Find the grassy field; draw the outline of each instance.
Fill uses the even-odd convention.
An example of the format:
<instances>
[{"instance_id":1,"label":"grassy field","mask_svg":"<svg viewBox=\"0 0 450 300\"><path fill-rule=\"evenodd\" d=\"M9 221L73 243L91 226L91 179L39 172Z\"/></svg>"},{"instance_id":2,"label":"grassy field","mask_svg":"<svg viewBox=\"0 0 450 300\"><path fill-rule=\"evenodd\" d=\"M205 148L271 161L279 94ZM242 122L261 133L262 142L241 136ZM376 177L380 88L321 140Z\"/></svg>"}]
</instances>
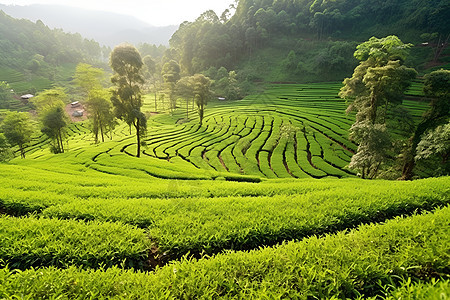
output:
<instances>
[{"instance_id":1,"label":"grassy field","mask_svg":"<svg viewBox=\"0 0 450 300\"><path fill-rule=\"evenodd\" d=\"M199 127L196 113L189 102L189 119L186 119L186 103L171 113L154 113L153 97L149 94L144 110L150 116L144 156L135 158L135 139L124 124L120 125L105 143L94 144L88 122L71 124L68 131L68 152L56 155L50 153L45 136L36 136L26 153L27 159L16 159L0 166L0 299L143 299L210 299L214 298L267 299L397 299L406 295L432 300L436 295L449 297L450 256L449 229L450 177L432 178L407 182L359 179L346 167L356 146L346 138L353 117L344 113L347 104L337 97L338 83L300 85L272 85L264 93L233 102L213 101L208 105L203 125ZM405 104L417 119L427 104L411 99ZM421 90L414 86L409 93L415 98Z\"/></svg>"}]
</instances>

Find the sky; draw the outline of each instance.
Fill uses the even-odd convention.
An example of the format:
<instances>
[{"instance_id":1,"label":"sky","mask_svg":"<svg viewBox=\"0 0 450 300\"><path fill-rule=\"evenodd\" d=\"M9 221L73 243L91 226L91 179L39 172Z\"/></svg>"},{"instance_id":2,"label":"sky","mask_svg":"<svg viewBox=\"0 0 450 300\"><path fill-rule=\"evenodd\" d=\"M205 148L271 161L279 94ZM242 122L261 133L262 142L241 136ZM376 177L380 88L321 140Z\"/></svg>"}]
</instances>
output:
<instances>
[{"instance_id":1,"label":"sky","mask_svg":"<svg viewBox=\"0 0 450 300\"><path fill-rule=\"evenodd\" d=\"M156 26L177 25L185 21L194 21L201 13L211 9L215 11L218 16L234 2L233 0L13 0L15 1L0 0L0 4L15 5L46 4L54 4L65 5L93 10L107 11L134 16L143 21Z\"/></svg>"}]
</instances>

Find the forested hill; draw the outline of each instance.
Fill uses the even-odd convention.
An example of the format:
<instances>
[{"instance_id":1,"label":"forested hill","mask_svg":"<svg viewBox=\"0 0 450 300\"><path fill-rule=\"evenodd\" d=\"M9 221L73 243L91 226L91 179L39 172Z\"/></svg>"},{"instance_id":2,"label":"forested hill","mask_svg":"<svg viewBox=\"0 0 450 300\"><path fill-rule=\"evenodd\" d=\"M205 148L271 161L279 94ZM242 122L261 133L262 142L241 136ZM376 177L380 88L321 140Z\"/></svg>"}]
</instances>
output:
<instances>
[{"instance_id":1,"label":"forested hill","mask_svg":"<svg viewBox=\"0 0 450 300\"><path fill-rule=\"evenodd\" d=\"M388 0L382 1L364 0L240 0L235 7L219 16L212 11L205 12L194 22L184 22L170 40L172 49L176 49L182 70L187 73L193 73L205 71L211 67L241 70L238 74L239 80L300 81L337 80L350 75L355 65L352 57L356 44L374 36L381 37L394 34L399 36L403 41L412 43L431 42L430 37L447 36L450 31L448 19L450 12L450 2L443 0Z\"/></svg>"},{"instance_id":2,"label":"forested hill","mask_svg":"<svg viewBox=\"0 0 450 300\"><path fill-rule=\"evenodd\" d=\"M24 70L27 69L32 70L37 68L36 62L57 65L65 63L75 63L81 61L94 62L92 61L102 60L104 55L108 55L110 49L102 48L96 41L85 39L79 34L74 34L66 33L59 29L51 29L39 20L34 23L24 19L14 19L0 10L0 65Z\"/></svg>"},{"instance_id":3,"label":"forested hill","mask_svg":"<svg viewBox=\"0 0 450 300\"><path fill-rule=\"evenodd\" d=\"M50 87L60 82L67 82L73 74L76 64L83 62L94 64L105 62L105 66L109 55L110 47L102 47L94 40L85 39L79 34L71 34L58 29L51 29L41 21L32 22L24 19L14 19L0 10L0 82L5 81L18 93L34 93Z\"/></svg>"}]
</instances>

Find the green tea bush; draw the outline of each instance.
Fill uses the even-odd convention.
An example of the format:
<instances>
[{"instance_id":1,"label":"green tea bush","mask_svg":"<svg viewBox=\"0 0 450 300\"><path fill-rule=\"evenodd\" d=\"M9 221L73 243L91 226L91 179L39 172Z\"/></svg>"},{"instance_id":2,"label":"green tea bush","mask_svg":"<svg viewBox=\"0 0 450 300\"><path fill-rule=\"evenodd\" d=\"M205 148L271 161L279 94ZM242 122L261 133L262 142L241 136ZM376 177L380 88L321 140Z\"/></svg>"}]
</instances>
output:
<instances>
[{"instance_id":1,"label":"green tea bush","mask_svg":"<svg viewBox=\"0 0 450 300\"><path fill-rule=\"evenodd\" d=\"M198 257L204 254L210 255L228 249L245 250L278 243L287 240L301 239L310 235L336 231L356 226L362 223L377 222L403 214L410 214L417 210L425 210L449 203L448 177L410 182L365 182L357 179L337 182L327 181L330 189L326 190L311 191L305 194L275 195L268 197L241 197L205 198L155 199L92 199L50 207L43 212L43 216L70 219L81 219L105 221L119 221L147 228L161 255L165 252L165 259L177 259L188 253ZM304 183L315 184L309 180ZM172 185L172 189L179 188Z\"/></svg>"},{"instance_id":2,"label":"green tea bush","mask_svg":"<svg viewBox=\"0 0 450 300\"><path fill-rule=\"evenodd\" d=\"M146 267L150 243L144 231L125 224L93 221L87 223L70 220L47 219L31 217L25 218L0 217L0 261L11 268L24 269L48 266L66 267L72 265L88 268L119 266L140 269Z\"/></svg>"},{"instance_id":3,"label":"green tea bush","mask_svg":"<svg viewBox=\"0 0 450 300\"><path fill-rule=\"evenodd\" d=\"M6 269L0 270L0 298L53 299L93 298L100 299L216 299L220 298L257 299L285 298L290 299L348 299L376 297L391 299L397 296L430 296L448 294L449 259L450 243L448 239L450 208L446 207L433 213L388 221L384 224L371 224L362 226L357 229L326 236L321 238L314 236L299 242L290 242L273 248L268 247L246 252L227 252L214 257L197 260L184 259L178 262L174 262L151 273L124 271L114 267L106 270L83 270L73 267L63 270L47 268L17 272ZM426 282L431 274L444 280ZM392 295L386 295L386 285L391 287ZM409 280L413 284L405 284Z\"/></svg>"}]
</instances>

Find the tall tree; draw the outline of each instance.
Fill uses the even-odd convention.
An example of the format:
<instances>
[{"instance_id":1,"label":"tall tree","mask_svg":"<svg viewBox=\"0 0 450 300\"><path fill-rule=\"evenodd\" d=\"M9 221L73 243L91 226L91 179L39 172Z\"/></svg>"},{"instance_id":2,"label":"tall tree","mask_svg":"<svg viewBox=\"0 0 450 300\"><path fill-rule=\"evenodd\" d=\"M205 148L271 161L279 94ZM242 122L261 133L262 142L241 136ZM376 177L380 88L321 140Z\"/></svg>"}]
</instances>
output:
<instances>
[{"instance_id":1,"label":"tall tree","mask_svg":"<svg viewBox=\"0 0 450 300\"><path fill-rule=\"evenodd\" d=\"M198 110L199 118L199 122L201 126L202 124L204 113L205 107L211 95L210 88L211 82L209 78L204 76L203 74L196 74L192 77L193 87L193 95L194 95Z\"/></svg>"},{"instance_id":2,"label":"tall tree","mask_svg":"<svg viewBox=\"0 0 450 300\"><path fill-rule=\"evenodd\" d=\"M33 102L37 109L42 125L41 131L51 139L51 151L54 153L64 153L64 141L66 138L66 128L69 123L69 119L65 111L64 107L68 97L62 88L55 88L53 89L45 90L33 98Z\"/></svg>"},{"instance_id":3,"label":"tall tree","mask_svg":"<svg viewBox=\"0 0 450 300\"><path fill-rule=\"evenodd\" d=\"M144 82L141 72L143 65L142 59L138 51L133 45L123 44L114 48L110 57L110 65L114 72L111 80L115 87L111 99L114 109L116 117L124 121L130 126L134 126L136 131L137 145L137 152L136 156L140 158L141 140L145 137L147 130L147 121L145 116L141 111L142 104L141 91L141 87Z\"/></svg>"},{"instance_id":4,"label":"tall tree","mask_svg":"<svg viewBox=\"0 0 450 300\"><path fill-rule=\"evenodd\" d=\"M21 158L25 158L25 148L30 142L32 138L34 131L30 118L29 114L25 112L9 112L6 116L2 123L0 127L4 134L8 142L12 146L18 146L21 156Z\"/></svg>"},{"instance_id":5,"label":"tall tree","mask_svg":"<svg viewBox=\"0 0 450 300\"><path fill-rule=\"evenodd\" d=\"M170 103L170 107L172 110L176 108L176 96L175 92L176 84L181 77L180 74L180 67L178 63L174 60L170 60L169 62L165 63L162 69L162 73L163 79L167 89Z\"/></svg>"},{"instance_id":6,"label":"tall tree","mask_svg":"<svg viewBox=\"0 0 450 300\"><path fill-rule=\"evenodd\" d=\"M43 127L41 131L45 134L52 140L51 145L51 152L56 153L64 153L64 141L66 137L66 128L69 122L69 120L62 105L55 105L48 108L41 113L41 120Z\"/></svg>"},{"instance_id":7,"label":"tall tree","mask_svg":"<svg viewBox=\"0 0 450 300\"><path fill-rule=\"evenodd\" d=\"M189 103L191 100L194 101L194 96L193 91L194 93L194 88L193 77L191 76L185 76L187 77L183 77L177 82L176 87L176 94L181 97L185 99L186 103L186 119L190 118L189 117Z\"/></svg>"},{"instance_id":8,"label":"tall tree","mask_svg":"<svg viewBox=\"0 0 450 300\"><path fill-rule=\"evenodd\" d=\"M77 65L74 80L75 84L81 88L84 96L85 96L87 101L86 103L89 114L88 115L91 122L91 129L96 143L99 142L99 134L103 143L104 141L104 136L108 131L111 133L115 125L115 118L112 109L112 105L110 100L111 96L109 91L103 88L103 82L105 78L105 73L103 69L97 68L85 63L81 63Z\"/></svg>"},{"instance_id":9,"label":"tall tree","mask_svg":"<svg viewBox=\"0 0 450 300\"><path fill-rule=\"evenodd\" d=\"M361 61L355 69L352 77L344 80L339 96L351 102L347 111L356 110L356 120L350 131L350 137L361 136L366 137L356 141L359 145L357 154L352 157L350 167L364 166L363 176L375 177L380 167L379 163L366 154L370 148L372 154L376 152L373 146L380 147L376 157L386 153L386 148L389 143L380 141L385 141L386 130L376 125L385 125L388 108L402 103L405 92L417 74L415 70L401 65L408 53L409 44L404 44L397 36L390 36L380 39L373 37L358 46L353 56ZM365 164L360 163L362 158L367 158ZM359 152L364 150L365 154Z\"/></svg>"},{"instance_id":10,"label":"tall tree","mask_svg":"<svg viewBox=\"0 0 450 300\"><path fill-rule=\"evenodd\" d=\"M143 62L145 67L145 71L144 73L146 78L149 83L149 85L153 85L154 98L155 108L155 112L157 112L157 106L158 82L157 69L157 65L150 55L148 55L143 58Z\"/></svg>"},{"instance_id":11,"label":"tall tree","mask_svg":"<svg viewBox=\"0 0 450 300\"><path fill-rule=\"evenodd\" d=\"M426 75L423 89L425 96L430 99L430 109L425 113L423 118L416 128L412 136L411 135L409 146L404 155L404 162L402 172L402 177L399 179L408 180L412 179L415 163L416 149L426 131L435 129L438 126L449 122L450 103L450 70L438 70Z\"/></svg>"},{"instance_id":12,"label":"tall tree","mask_svg":"<svg viewBox=\"0 0 450 300\"><path fill-rule=\"evenodd\" d=\"M89 113L89 117L91 121L92 131L94 135L95 143L98 143L100 135L101 141L104 142L104 137L109 131L112 139L112 132L116 124L115 117L112 108L112 104L110 100L111 96L110 91L103 89L90 91L88 98L87 104L87 108Z\"/></svg>"}]
</instances>

